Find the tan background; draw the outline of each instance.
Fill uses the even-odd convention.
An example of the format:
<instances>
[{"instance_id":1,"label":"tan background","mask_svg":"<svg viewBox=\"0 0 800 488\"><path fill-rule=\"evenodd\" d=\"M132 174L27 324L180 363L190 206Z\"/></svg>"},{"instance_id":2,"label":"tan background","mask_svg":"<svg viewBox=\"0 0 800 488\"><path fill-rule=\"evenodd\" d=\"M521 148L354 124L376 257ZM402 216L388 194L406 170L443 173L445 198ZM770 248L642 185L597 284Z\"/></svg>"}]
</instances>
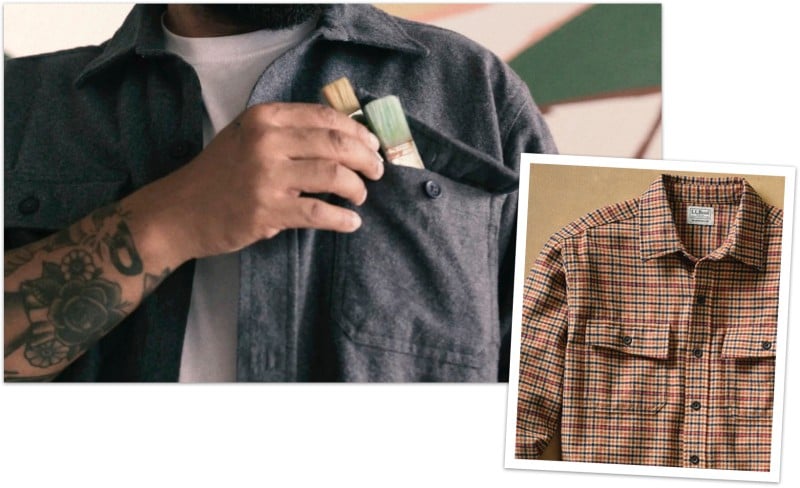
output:
<instances>
[{"instance_id":1,"label":"tan background","mask_svg":"<svg viewBox=\"0 0 800 488\"><path fill-rule=\"evenodd\" d=\"M526 269L530 269L539 253L550 236L574 220L596 209L642 195L653 181L662 173L690 176L709 176L713 177L740 176L746 178L766 203L782 208L784 195L784 177L694 172L672 172L661 170L616 168L539 164L531 164L529 202L527 220Z\"/></svg>"},{"instance_id":2,"label":"tan background","mask_svg":"<svg viewBox=\"0 0 800 488\"><path fill-rule=\"evenodd\" d=\"M530 269L547 240L556 232L571 222L592 211L607 205L637 197L643 194L652 182L664 173L688 176L709 176L713 177L738 176L745 177L766 203L782 208L785 182L783 176L767 176L693 172L672 172L660 170L538 164L531 164L529 198L527 219L526 270ZM560 460L560 435L556 434L541 459Z\"/></svg>"}]
</instances>

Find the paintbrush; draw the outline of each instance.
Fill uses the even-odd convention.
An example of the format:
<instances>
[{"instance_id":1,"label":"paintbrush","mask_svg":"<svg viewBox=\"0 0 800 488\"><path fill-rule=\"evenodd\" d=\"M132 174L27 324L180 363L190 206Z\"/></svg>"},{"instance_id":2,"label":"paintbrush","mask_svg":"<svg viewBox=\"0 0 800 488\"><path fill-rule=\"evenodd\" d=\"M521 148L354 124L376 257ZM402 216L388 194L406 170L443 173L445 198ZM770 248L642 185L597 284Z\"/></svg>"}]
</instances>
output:
<instances>
[{"instance_id":1,"label":"paintbrush","mask_svg":"<svg viewBox=\"0 0 800 488\"><path fill-rule=\"evenodd\" d=\"M394 164L424 169L424 165L413 139L399 98L391 95L373 101L365 105L364 110L369 126L380 141L386 160Z\"/></svg>"},{"instance_id":2,"label":"paintbrush","mask_svg":"<svg viewBox=\"0 0 800 488\"><path fill-rule=\"evenodd\" d=\"M347 77L342 77L326 85L322 89L322 93L329 105L337 111L346 115L364 124L365 120L360 104L352 86Z\"/></svg>"}]
</instances>

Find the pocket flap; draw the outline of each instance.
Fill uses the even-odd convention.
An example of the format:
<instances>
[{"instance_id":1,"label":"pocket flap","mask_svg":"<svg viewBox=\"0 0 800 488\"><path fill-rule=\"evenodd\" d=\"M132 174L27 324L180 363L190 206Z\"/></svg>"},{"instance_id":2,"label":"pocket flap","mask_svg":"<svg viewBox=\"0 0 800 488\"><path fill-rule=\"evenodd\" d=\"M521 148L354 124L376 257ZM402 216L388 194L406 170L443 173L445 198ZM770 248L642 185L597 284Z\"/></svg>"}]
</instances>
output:
<instances>
[{"instance_id":1,"label":"pocket flap","mask_svg":"<svg viewBox=\"0 0 800 488\"><path fill-rule=\"evenodd\" d=\"M669 335L670 327L668 323L642 325L617 323L609 321L588 321L586 328L586 343L593 346L618 351L626 354L647 357L655 359L668 359L669 351Z\"/></svg>"},{"instance_id":2,"label":"pocket flap","mask_svg":"<svg viewBox=\"0 0 800 488\"><path fill-rule=\"evenodd\" d=\"M761 323L755 324L728 328L725 333L721 354L721 358L730 359L763 358L775 357L776 351L777 323Z\"/></svg>"},{"instance_id":3,"label":"pocket flap","mask_svg":"<svg viewBox=\"0 0 800 488\"><path fill-rule=\"evenodd\" d=\"M519 174L506 166L500 161L447 134L442 133L411 114L405 113L415 143L419 151L426 169L443 175L456 181L495 194L507 194L518 190ZM359 89L360 98L365 104L378 97Z\"/></svg>"},{"instance_id":4,"label":"pocket flap","mask_svg":"<svg viewBox=\"0 0 800 488\"><path fill-rule=\"evenodd\" d=\"M65 183L48 181L39 181L8 176L5 186L5 207L4 214L6 227L30 228L55 230L63 228L85 216L94 210L119 199L126 181L76 182Z\"/></svg>"},{"instance_id":5,"label":"pocket flap","mask_svg":"<svg viewBox=\"0 0 800 488\"><path fill-rule=\"evenodd\" d=\"M500 162L453 138L447 136L426 125L412 116L408 116L408 121L416 144L427 169L441 174L459 182L497 194L506 194L517 190L519 183L518 174L506 167Z\"/></svg>"}]
</instances>

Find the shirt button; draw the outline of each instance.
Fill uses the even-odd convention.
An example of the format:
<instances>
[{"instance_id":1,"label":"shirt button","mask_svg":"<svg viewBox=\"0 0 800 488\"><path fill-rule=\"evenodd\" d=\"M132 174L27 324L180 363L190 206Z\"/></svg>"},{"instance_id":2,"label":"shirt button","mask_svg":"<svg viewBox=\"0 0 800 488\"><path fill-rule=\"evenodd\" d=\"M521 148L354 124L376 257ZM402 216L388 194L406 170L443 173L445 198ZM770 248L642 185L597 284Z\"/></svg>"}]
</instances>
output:
<instances>
[{"instance_id":1,"label":"shirt button","mask_svg":"<svg viewBox=\"0 0 800 488\"><path fill-rule=\"evenodd\" d=\"M691 455L689 459L690 463L695 465L699 464L700 458L699 460L699 456L695 455Z\"/></svg>"},{"instance_id":2,"label":"shirt button","mask_svg":"<svg viewBox=\"0 0 800 488\"><path fill-rule=\"evenodd\" d=\"M772 346L772 343L769 341L766 341L762 342L761 346L763 350L770 350Z\"/></svg>"},{"instance_id":3,"label":"shirt button","mask_svg":"<svg viewBox=\"0 0 800 488\"><path fill-rule=\"evenodd\" d=\"M699 401L695 401L691 403L691 409L696 411L701 409L701 404Z\"/></svg>"},{"instance_id":4,"label":"shirt button","mask_svg":"<svg viewBox=\"0 0 800 488\"><path fill-rule=\"evenodd\" d=\"M184 158L190 154L191 148L191 144L187 141L179 141L174 143L170 149L170 156L176 159L180 159Z\"/></svg>"},{"instance_id":5,"label":"shirt button","mask_svg":"<svg viewBox=\"0 0 800 488\"><path fill-rule=\"evenodd\" d=\"M24 215L29 215L34 213L38 210L40 206L40 202L38 198L34 196L30 196L19 202L18 208L19 212Z\"/></svg>"},{"instance_id":6,"label":"shirt button","mask_svg":"<svg viewBox=\"0 0 800 488\"><path fill-rule=\"evenodd\" d=\"M432 199L436 199L440 197L442 193L441 185L434 181L430 180L424 183L424 190L428 197Z\"/></svg>"},{"instance_id":7,"label":"shirt button","mask_svg":"<svg viewBox=\"0 0 800 488\"><path fill-rule=\"evenodd\" d=\"M631 336L624 336L622 340L623 344L627 346L631 345L633 340Z\"/></svg>"},{"instance_id":8,"label":"shirt button","mask_svg":"<svg viewBox=\"0 0 800 488\"><path fill-rule=\"evenodd\" d=\"M697 348L693 350L692 353L696 358L700 358L703 356L703 352L702 349L698 348Z\"/></svg>"},{"instance_id":9,"label":"shirt button","mask_svg":"<svg viewBox=\"0 0 800 488\"><path fill-rule=\"evenodd\" d=\"M699 305L704 305L706 302L706 296L704 295L698 295L696 299L696 303Z\"/></svg>"}]
</instances>

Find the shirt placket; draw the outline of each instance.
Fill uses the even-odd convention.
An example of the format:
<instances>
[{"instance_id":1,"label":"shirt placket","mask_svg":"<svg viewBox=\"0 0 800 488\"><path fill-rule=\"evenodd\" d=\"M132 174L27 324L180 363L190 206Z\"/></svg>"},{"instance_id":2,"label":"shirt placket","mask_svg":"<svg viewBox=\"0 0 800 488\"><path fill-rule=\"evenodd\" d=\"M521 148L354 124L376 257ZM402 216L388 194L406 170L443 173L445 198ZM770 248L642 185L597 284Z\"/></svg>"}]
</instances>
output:
<instances>
[{"instance_id":1,"label":"shirt placket","mask_svg":"<svg viewBox=\"0 0 800 488\"><path fill-rule=\"evenodd\" d=\"M694 265L691 292L687 300L685 321L688 325L687 346L682 352L685 357L683 443L681 466L701 469L708 467L708 443L710 439L709 424L710 387L711 381L710 360L712 336L711 331L711 317L710 308L713 301L714 277L713 262L701 260Z\"/></svg>"}]
</instances>

